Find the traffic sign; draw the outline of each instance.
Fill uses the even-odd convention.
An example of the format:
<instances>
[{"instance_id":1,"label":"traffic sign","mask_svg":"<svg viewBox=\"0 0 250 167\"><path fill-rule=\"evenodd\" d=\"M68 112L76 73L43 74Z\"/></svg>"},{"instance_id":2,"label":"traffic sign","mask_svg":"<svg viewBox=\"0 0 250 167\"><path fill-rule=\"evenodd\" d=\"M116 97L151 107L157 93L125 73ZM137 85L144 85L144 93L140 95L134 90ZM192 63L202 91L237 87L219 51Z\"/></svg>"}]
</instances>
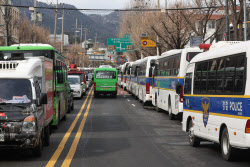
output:
<instances>
[{"instance_id":1,"label":"traffic sign","mask_svg":"<svg viewBox=\"0 0 250 167\"><path fill-rule=\"evenodd\" d=\"M141 39L141 46L144 47L156 47L156 42L152 40L151 40L148 38L144 38L146 37L142 38Z\"/></svg>"},{"instance_id":2,"label":"traffic sign","mask_svg":"<svg viewBox=\"0 0 250 167\"><path fill-rule=\"evenodd\" d=\"M191 36L190 41L190 47L199 47L200 44L202 44L202 37L200 36Z\"/></svg>"},{"instance_id":3,"label":"traffic sign","mask_svg":"<svg viewBox=\"0 0 250 167\"><path fill-rule=\"evenodd\" d=\"M132 42L131 43L130 35L125 33L124 38L108 38L107 41L107 48L108 52L134 52L134 46Z\"/></svg>"}]
</instances>

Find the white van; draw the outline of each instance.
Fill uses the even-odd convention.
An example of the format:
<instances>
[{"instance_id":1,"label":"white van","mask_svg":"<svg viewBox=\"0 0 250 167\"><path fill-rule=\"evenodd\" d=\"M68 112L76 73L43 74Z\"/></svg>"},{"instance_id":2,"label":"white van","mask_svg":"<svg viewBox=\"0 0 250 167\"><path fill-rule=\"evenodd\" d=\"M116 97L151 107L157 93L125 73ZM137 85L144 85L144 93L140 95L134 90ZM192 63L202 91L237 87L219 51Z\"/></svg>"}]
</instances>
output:
<instances>
[{"instance_id":1,"label":"white van","mask_svg":"<svg viewBox=\"0 0 250 167\"><path fill-rule=\"evenodd\" d=\"M83 83L81 83L80 78L80 76L76 75L69 75L68 77L68 81L72 90L74 91L73 94L73 96L78 98L82 98L84 93L83 91L85 90L84 87Z\"/></svg>"}]
</instances>

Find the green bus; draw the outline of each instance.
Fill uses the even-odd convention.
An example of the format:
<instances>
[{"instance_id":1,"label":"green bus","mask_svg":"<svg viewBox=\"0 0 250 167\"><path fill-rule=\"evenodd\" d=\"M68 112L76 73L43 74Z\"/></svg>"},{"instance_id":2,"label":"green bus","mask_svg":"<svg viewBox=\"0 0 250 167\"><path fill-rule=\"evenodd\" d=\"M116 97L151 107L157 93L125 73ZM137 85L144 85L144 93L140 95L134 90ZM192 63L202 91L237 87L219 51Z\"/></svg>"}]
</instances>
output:
<instances>
[{"instance_id":1,"label":"green bus","mask_svg":"<svg viewBox=\"0 0 250 167\"><path fill-rule=\"evenodd\" d=\"M52 60L50 61L54 63L52 65L51 63L52 69L51 74L53 78L52 83L53 95L50 97L47 98L53 98L53 111L53 121L50 123L56 128L58 128L59 121L63 119L65 120L66 118L66 114L68 110L68 97L68 84L67 63L67 57L65 56L50 45L46 44L17 44L9 47L2 47L1 49L1 53L16 53L23 54L24 57L44 57L47 59Z\"/></svg>"},{"instance_id":2,"label":"green bus","mask_svg":"<svg viewBox=\"0 0 250 167\"><path fill-rule=\"evenodd\" d=\"M94 96L97 97L101 94L105 94L103 95L109 94L115 97L117 96L118 87L117 86L118 79L117 70L114 68L96 68L94 72Z\"/></svg>"}]
</instances>

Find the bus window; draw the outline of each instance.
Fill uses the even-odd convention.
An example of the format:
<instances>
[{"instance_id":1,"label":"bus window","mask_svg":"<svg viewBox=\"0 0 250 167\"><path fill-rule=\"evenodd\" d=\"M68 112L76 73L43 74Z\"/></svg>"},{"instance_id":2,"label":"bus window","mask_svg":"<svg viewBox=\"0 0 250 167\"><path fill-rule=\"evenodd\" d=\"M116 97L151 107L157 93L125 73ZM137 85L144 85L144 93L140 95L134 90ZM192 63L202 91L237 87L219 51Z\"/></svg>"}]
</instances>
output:
<instances>
[{"instance_id":1,"label":"bus window","mask_svg":"<svg viewBox=\"0 0 250 167\"><path fill-rule=\"evenodd\" d=\"M191 94L192 80L192 73L187 73L185 78L184 93L185 94Z\"/></svg>"},{"instance_id":2,"label":"bus window","mask_svg":"<svg viewBox=\"0 0 250 167\"><path fill-rule=\"evenodd\" d=\"M236 67L235 82L235 89L234 89L237 94L242 94L243 96L245 88L245 84L244 84L246 79L244 74L246 69L245 68L245 55L240 55L242 56L238 56L236 60Z\"/></svg>"},{"instance_id":3,"label":"bus window","mask_svg":"<svg viewBox=\"0 0 250 167\"><path fill-rule=\"evenodd\" d=\"M236 58L235 56L231 57L227 57L226 59L225 70L225 74L224 76L225 78L223 86L224 86L224 93L227 94L232 94L233 91L234 93L234 86L235 74Z\"/></svg>"},{"instance_id":4,"label":"bus window","mask_svg":"<svg viewBox=\"0 0 250 167\"><path fill-rule=\"evenodd\" d=\"M217 86L216 90L216 94L222 94L223 92L223 86L224 72L225 60L226 59L222 58L217 60L216 77L217 81L216 82L216 88Z\"/></svg>"},{"instance_id":5,"label":"bus window","mask_svg":"<svg viewBox=\"0 0 250 167\"><path fill-rule=\"evenodd\" d=\"M195 75L194 86L194 93L200 94L201 92L202 94L207 93L207 76L208 62L203 62L201 63L197 63Z\"/></svg>"},{"instance_id":6,"label":"bus window","mask_svg":"<svg viewBox=\"0 0 250 167\"><path fill-rule=\"evenodd\" d=\"M208 71L207 84L207 88L208 94L215 94L216 90L216 67L217 61L215 60L211 61L209 61L208 64Z\"/></svg>"}]
</instances>

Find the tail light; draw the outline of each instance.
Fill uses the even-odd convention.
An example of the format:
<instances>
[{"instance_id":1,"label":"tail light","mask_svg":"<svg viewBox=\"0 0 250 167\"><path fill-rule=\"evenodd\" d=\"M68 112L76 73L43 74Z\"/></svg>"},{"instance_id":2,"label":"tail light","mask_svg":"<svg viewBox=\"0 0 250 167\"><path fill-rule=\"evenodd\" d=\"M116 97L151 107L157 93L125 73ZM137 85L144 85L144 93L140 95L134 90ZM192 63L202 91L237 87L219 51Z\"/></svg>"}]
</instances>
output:
<instances>
[{"instance_id":1,"label":"tail light","mask_svg":"<svg viewBox=\"0 0 250 167\"><path fill-rule=\"evenodd\" d=\"M250 120L247 120L246 126L245 129L245 133L250 133Z\"/></svg>"},{"instance_id":2,"label":"tail light","mask_svg":"<svg viewBox=\"0 0 250 167\"><path fill-rule=\"evenodd\" d=\"M96 90L96 82L94 82L94 90Z\"/></svg>"},{"instance_id":3,"label":"tail light","mask_svg":"<svg viewBox=\"0 0 250 167\"><path fill-rule=\"evenodd\" d=\"M150 94L150 83L146 83L146 94Z\"/></svg>"},{"instance_id":4,"label":"tail light","mask_svg":"<svg viewBox=\"0 0 250 167\"><path fill-rule=\"evenodd\" d=\"M127 80L127 77L125 77L125 84Z\"/></svg>"},{"instance_id":5,"label":"tail light","mask_svg":"<svg viewBox=\"0 0 250 167\"><path fill-rule=\"evenodd\" d=\"M123 81L123 77L121 77L121 81Z\"/></svg>"},{"instance_id":6,"label":"tail light","mask_svg":"<svg viewBox=\"0 0 250 167\"><path fill-rule=\"evenodd\" d=\"M182 85L182 93L180 95L179 102L183 102L184 97L183 90L184 92L184 87Z\"/></svg>"},{"instance_id":7,"label":"tail light","mask_svg":"<svg viewBox=\"0 0 250 167\"><path fill-rule=\"evenodd\" d=\"M116 82L116 92L118 89L118 84Z\"/></svg>"}]
</instances>

